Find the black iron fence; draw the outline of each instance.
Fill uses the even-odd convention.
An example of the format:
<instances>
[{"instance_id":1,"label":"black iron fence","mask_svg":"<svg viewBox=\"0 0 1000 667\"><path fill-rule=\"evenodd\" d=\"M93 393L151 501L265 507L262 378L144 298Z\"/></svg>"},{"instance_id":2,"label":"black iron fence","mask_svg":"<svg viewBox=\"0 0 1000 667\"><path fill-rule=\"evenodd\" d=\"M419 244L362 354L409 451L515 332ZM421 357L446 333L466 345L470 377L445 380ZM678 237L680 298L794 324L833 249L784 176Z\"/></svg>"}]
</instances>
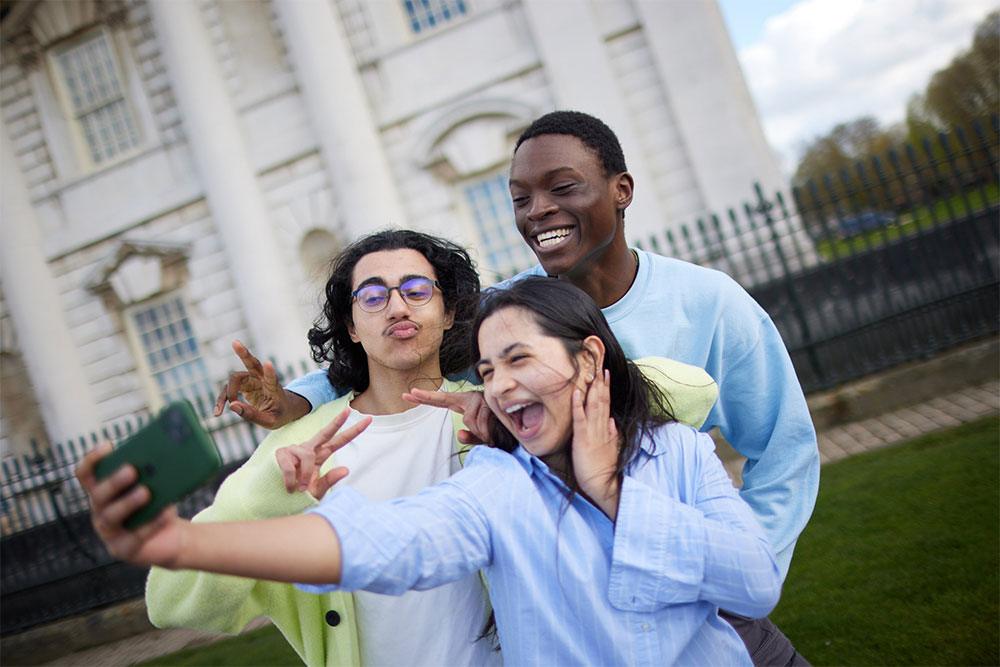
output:
<instances>
[{"instance_id":1,"label":"black iron fence","mask_svg":"<svg viewBox=\"0 0 1000 667\"><path fill-rule=\"evenodd\" d=\"M779 192L768 198L758 187L755 202L722 218L715 215L649 240L645 248L723 270L738 280L771 315L789 349L801 383L807 392L826 388L911 359L930 356L942 349L1000 331L998 281L998 238L1000 234L1000 193L998 123L996 116L987 123L976 123L970 135L960 130L859 164L791 189L791 200Z\"/></svg>"},{"instance_id":2,"label":"black iron fence","mask_svg":"<svg viewBox=\"0 0 1000 667\"><path fill-rule=\"evenodd\" d=\"M671 230L643 245L648 249L723 270L743 284L773 318L783 336L805 391L822 389L907 360L929 356L944 348L1000 331L1000 293L998 289L998 234L1000 227L997 118L973 128L969 135L957 132L823 178L792 189L790 198L779 192L770 197L758 189L754 203ZM86 498L72 474L77 461L99 436L95 434L1 463L0 480L0 633L7 633L142 594L145 570L113 561L90 529ZM206 420L230 471L250 454L264 432L230 416ZM181 513L189 516L210 502L220 478L182 502ZM136 429L147 415L127 418L103 436L114 441ZM202 398L203 409L214 397Z\"/></svg>"}]
</instances>

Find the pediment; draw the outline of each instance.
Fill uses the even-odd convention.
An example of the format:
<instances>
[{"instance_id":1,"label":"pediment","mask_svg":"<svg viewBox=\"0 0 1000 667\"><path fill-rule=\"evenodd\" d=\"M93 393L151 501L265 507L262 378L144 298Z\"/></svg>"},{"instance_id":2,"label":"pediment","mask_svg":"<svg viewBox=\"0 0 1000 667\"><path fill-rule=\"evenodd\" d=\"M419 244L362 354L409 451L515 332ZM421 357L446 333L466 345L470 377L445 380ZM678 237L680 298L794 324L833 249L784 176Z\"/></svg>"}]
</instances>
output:
<instances>
[{"instance_id":1,"label":"pediment","mask_svg":"<svg viewBox=\"0 0 1000 667\"><path fill-rule=\"evenodd\" d=\"M120 307L139 302L178 288L186 281L189 246L152 242L122 241L102 263L87 282L87 289L113 300Z\"/></svg>"},{"instance_id":2,"label":"pediment","mask_svg":"<svg viewBox=\"0 0 1000 667\"><path fill-rule=\"evenodd\" d=\"M450 181L467 178L492 169L510 160L510 138L527 126L535 112L530 106L508 100L475 100L454 106L436 117L432 123L420 133L412 149L414 160L424 168L432 169L443 180Z\"/></svg>"}]
</instances>

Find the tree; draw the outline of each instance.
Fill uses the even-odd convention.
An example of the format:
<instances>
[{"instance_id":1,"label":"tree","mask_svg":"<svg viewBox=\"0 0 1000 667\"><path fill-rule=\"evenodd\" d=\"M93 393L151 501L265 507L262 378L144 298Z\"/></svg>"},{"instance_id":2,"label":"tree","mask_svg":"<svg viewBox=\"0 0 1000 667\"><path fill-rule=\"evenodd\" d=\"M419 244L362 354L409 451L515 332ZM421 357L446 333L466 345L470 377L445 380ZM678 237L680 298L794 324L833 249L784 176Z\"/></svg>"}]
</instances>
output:
<instances>
[{"instance_id":1,"label":"tree","mask_svg":"<svg viewBox=\"0 0 1000 667\"><path fill-rule=\"evenodd\" d=\"M912 101L908 108L907 119L911 142L927 135L928 125L932 125L937 132L957 127L967 127L974 121L997 113L1000 108L1000 12L995 11L986 16L975 29L971 48L955 57L949 65L933 75L922 97Z\"/></svg>"}]
</instances>

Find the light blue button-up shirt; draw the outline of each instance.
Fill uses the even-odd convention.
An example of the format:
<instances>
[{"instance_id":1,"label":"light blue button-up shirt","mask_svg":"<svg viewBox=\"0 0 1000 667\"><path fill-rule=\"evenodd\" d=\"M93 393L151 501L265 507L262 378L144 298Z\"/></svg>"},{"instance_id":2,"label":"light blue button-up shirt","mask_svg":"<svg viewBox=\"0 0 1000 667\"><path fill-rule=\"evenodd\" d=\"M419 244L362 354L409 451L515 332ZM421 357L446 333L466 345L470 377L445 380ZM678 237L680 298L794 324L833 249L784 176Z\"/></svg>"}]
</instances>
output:
<instances>
[{"instance_id":1,"label":"light blue button-up shirt","mask_svg":"<svg viewBox=\"0 0 1000 667\"><path fill-rule=\"evenodd\" d=\"M463 469L447 480L415 496L378 504L368 502L353 488L334 489L314 510L336 527L343 551L342 589L394 594L442 585L482 568L489 584L506 665L592 665L750 665L750 659L736 631L717 616L718 607L751 617L765 617L778 601L781 579L770 544L746 503L741 500L717 458L710 438L684 425L671 424L656 429L655 438L645 441L623 482L616 523L579 495L566 507L565 485L539 460L520 447L511 454L483 446L473 448ZM301 585L304 590L324 593L336 587Z\"/></svg>"}]
</instances>

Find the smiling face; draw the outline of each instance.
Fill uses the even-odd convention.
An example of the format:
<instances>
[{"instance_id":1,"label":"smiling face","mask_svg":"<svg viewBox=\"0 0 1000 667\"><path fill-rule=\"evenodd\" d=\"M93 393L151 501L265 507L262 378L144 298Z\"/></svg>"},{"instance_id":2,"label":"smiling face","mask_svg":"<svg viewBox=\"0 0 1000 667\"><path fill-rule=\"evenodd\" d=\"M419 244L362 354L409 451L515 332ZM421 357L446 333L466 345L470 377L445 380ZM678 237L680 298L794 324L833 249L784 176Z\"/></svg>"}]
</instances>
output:
<instances>
[{"instance_id":1,"label":"smiling face","mask_svg":"<svg viewBox=\"0 0 1000 667\"><path fill-rule=\"evenodd\" d=\"M585 350L572 357L562 340L544 333L537 323L533 314L524 308L506 307L495 312L483 321L478 336L480 355L476 368L482 378L486 403L503 425L531 453L547 463L555 470L564 470L567 447L572 437L572 393L577 388L587 390L582 378L586 372L591 372L596 361Z\"/></svg>"},{"instance_id":2,"label":"smiling face","mask_svg":"<svg viewBox=\"0 0 1000 667\"><path fill-rule=\"evenodd\" d=\"M510 176L510 190L518 229L548 275L573 277L592 270L615 239L624 245L623 212L632 200L632 177L627 173L607 175L595 152L573 135L545 134L524 141L513 157Z\"/></svg>"},{"instance_id":3,"label":"smiling face","mask_svg":"<svg viewBox=\"0 0 1000 667\"><path fill-rule=\"evenodd\" d=\"M444 331L452 327L453 313L446 312L441 291L435 287L435 293L428 302L418 306L407 304L397 290L392 290L385 308L378 312L364 312L355 301L351 309L352 322L347 326L351 339L361 344L367 356L370 377L374 380L380 372L418 372L434 378L440 376L439 354ZM374 252L363 256L354 267L351 291L373 284L395 287L409 280L419 277L436 280L436 273L424 255L412 248Z\"/></svg>"}]
</instances>

